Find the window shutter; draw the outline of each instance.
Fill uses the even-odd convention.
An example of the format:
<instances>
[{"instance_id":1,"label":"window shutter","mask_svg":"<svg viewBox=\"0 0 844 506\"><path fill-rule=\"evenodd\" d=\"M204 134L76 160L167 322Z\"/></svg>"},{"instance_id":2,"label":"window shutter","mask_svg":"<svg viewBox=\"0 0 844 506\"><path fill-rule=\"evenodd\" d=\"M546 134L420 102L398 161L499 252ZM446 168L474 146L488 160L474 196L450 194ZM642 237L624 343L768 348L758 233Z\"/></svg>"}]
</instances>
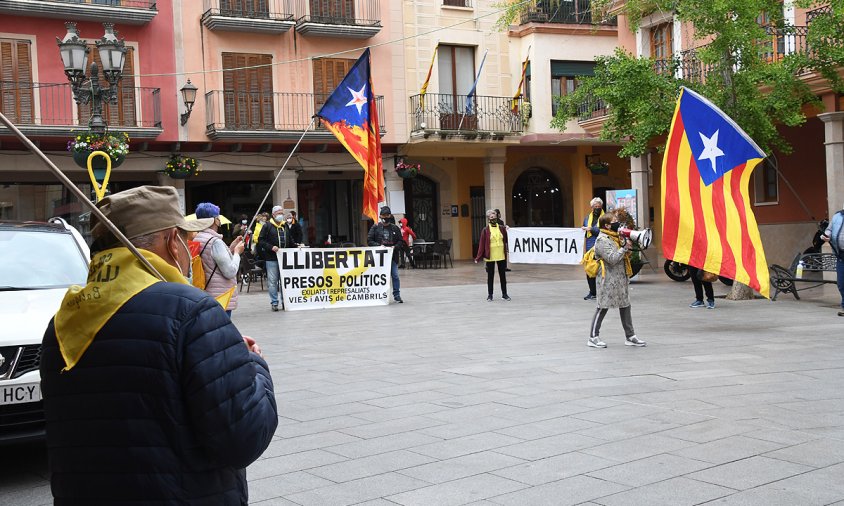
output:
<instances>
[{"instance_id":1,"label":"window shutter","mask_svg":"<svg viewBox=\"0 0 844 506\"><path fill-rule=\"evenodd\" d=\"M0 110L8 117L18 123L26 123L30 124L34 122L33 89L31 66L30 41L0 39Z\"/></svg>"},{"instance_id":2,"label":"window shutter","mask_svg":"<svg viewBox=\"0 0 844 506\"><path fill-rule=\"evenodd\" d=\"M354 59L322 58L314 61L314 81L313 86L316 111L318 112L329 96L337 87L357 60Z\"/></svg>"},{"instance_id":3,"label":"window shutter","mask_svg":"<svg viewBox=\"0 0 844 506\"><path fill-rule=\"evenodd\" d=\"M590 76L594 75L595 62L557 61L551 60L551 73L552 77L579 76Z\"/></svg>"},{"instance_id":4,"label":"window shutter","mask_svg":"<svg viewBox=\"0 0 844 506\"><path fill-rule=\"evenodd\" d=\"M272 73L272 56L267 54L223 53L223 70L224 100L226 123L226 127L232 129L270 129L274 128ZM243 68L244 67L253 67L242 70L225 71L225 69ZM266 65L261 67L255 68L260 65Z\"/></svg>"}]
</instances>

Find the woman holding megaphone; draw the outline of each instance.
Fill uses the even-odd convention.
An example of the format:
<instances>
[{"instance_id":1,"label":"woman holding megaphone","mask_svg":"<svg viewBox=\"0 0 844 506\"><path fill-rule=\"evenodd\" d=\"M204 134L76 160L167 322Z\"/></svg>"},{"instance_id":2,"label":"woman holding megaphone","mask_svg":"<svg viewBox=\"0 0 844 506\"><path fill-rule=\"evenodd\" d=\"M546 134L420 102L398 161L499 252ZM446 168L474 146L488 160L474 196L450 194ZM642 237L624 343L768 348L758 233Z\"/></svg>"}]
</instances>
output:
<instances>
[{"instance_id":1,"label":"woman holding megaphone","mask_svg":"<svg viewBox=\"0 0 844 506\"><path fill-rule=\"evenodd\" d=\"M641 347L647 344L636 337L633 325L628 292L629 278L632 271L629 254L633 247L630 238L619 235L619 222L615 213L610 212L601 216L598 221L600 233L595 242L594 255L600 266L597 277L597 307L591 323L590 336L587 344L591 347L604 348L608 345L598 338L602 322L609 308L619 308L620 315L626 338L625 345Z\"/></svg>"}]
</instances>

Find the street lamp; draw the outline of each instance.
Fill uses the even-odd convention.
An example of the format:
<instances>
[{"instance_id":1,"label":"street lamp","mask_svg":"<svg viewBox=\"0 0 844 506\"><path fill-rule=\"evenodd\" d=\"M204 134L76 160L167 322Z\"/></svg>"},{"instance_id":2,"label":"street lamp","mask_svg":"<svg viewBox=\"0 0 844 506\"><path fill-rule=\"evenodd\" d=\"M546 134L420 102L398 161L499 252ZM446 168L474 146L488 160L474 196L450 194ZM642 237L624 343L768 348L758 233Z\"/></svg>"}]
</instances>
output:
<instances>
[{"instance_id":1,"label":"street lamp","mask_svg":"<svg viewBox=\"0 0 844 506\"><path fill-rule=\"evenodd\" d=\"M191 83L190 79L188 79L185 85L180 90L186 108L186 112L181 114L181 125L184 126L187 122L191 114L192 108L196 99L197 87Z\"/></svg>"},{"instance_id":2,"label":"street lamp","mask_svg":"<svg viewBox=\"0 0 844 506\"><path fill-rule=\"evenodd\" d=\"M121 78L127 50L123 40L117 37L112 23L103 23L105 32L102 38L95 43L102 63L104 77L110 86L102 89L99 84L99 69L96 63L91 63L90 78L86 80L85 72L87 65L89 49L86 41L80 38L75 22L66 22L67 33L63 39L57 41L67 77L70 82L75 101L80 105L92 103L92 111L88 126L93 133L104 134L107 126L102 116L102 102L116 103L118 89L117 85Z\"/></svg>"}]
</instances>

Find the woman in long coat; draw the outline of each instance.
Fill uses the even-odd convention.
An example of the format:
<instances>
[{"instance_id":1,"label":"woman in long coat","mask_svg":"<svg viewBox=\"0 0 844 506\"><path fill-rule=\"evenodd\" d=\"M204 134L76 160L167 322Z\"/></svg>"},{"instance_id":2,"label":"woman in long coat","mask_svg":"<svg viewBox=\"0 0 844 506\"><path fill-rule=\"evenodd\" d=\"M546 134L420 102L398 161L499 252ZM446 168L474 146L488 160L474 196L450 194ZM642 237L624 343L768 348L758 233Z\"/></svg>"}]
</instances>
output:
<instances>
[{"instance_id":1,"label":"woman in long coat","mask_svg":"<svg viewBox=\"0 0 844 506\"><path fill-rule=\"evenodd\" d=\"M592 320L589 339L587 344L591 347L604 348L608 345L598 338L602 322L609 308L619 308L621 322L625 332L625 344L631 346L646 346L645 342L637 338L633 328L631 310L628 292L629 278L631 271L629 252L632 247L630 240L619 236L618 232L619 224L618 220L614 213L606 213L599 218L598 222L600 233L595 243L595 259L600 263L600 267L597 278L597 308Z\"/></svg>"}]
</instances>

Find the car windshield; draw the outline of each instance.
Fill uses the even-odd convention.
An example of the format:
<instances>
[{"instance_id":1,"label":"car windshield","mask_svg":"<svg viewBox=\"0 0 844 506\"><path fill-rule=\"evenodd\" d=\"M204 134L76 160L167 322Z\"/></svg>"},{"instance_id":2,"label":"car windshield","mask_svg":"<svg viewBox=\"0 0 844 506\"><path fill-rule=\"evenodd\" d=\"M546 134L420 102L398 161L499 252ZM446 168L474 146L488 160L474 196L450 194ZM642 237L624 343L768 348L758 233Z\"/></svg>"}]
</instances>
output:
<instances>
[{"instance_id":1,"label":"car windshield","mask_svg":"<svg viewBox=\"0 0 844 506\"><path fill-rule=\"evenodd\" d=\"M71 234L15 229L17 230L0 230L0 290L55 288L67 287L74 284L85 285L88 269L87 262Z\"/></svg>"}]
</instances>

